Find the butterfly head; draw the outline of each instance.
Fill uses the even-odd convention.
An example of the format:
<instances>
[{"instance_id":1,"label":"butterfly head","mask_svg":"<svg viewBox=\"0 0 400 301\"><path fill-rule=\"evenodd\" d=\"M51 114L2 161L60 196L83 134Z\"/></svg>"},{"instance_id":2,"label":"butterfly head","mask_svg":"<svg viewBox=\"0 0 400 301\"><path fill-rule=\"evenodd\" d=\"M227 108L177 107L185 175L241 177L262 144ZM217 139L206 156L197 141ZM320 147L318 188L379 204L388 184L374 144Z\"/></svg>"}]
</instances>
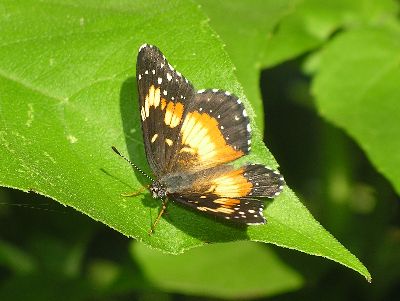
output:
<instances>
[{"instance_id":1,"label":"butterfly head","mask_svg":"<svg viewBox=\"0 0 400 301\"><path fill-rule=\"evenodd\" d=\"M154 181L150 186L149 189L152 194L153 198L163 198L167 196L167 188L164 186L158 181Z\"/></svg>"}]
</instances>

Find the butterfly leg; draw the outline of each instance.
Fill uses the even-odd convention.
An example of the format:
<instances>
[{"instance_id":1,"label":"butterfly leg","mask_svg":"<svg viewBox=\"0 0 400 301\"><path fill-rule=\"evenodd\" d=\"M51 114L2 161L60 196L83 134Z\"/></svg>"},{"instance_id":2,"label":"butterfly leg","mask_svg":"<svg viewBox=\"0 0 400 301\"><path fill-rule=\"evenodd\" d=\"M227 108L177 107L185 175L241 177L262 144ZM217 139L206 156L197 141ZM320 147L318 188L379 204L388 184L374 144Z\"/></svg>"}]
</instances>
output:
<instances>
[{"instance_id":1,"label":"butterfly leg","mask_svg":"<svg viewBox=\"0 0 400 301\"><path fill-rule=\"evenodd\" d=\"M148 235L152 235L153 232L161 217L165 212L166 214L167 204L167 200L162 199L162 206L156 219L152 225L149 231L148 230Z\"/></svg>"},{"instance_id":2,"label":"butterfly leg","mask_svg":"<svg viewBox=\"0 0 400 301\"><path fill-rule=\"evenodd\" d=\"M147 185L138 190L133 192L127 193L121 193L121 196L126 197L133 197L141 194L146 190L148 189L149 185Z\"/></svg>"}]
</instances>

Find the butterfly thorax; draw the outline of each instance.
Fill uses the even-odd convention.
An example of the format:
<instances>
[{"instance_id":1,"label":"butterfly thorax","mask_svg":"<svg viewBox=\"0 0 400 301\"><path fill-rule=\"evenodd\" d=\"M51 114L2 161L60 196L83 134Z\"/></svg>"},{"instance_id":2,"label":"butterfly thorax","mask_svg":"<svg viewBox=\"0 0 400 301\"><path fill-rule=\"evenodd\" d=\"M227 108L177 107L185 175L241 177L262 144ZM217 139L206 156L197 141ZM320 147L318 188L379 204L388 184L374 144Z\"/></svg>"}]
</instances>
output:
<instances>
[{"instance_id":1,"label":"butterfly thorax","mask_svg":"<svg viewBox=\"0 0 400 301\"><path fill-rule=\"evenodd\" d=\"M183 174L179 172L177 173L173 173L167 174L154 181L150 186L149 189L152 194L153 198L162 198L172 194L178 194L183 191L190 189L193 185L193 180L197 178L195 173L189 173Z\"/></svg>"}]
</instances>

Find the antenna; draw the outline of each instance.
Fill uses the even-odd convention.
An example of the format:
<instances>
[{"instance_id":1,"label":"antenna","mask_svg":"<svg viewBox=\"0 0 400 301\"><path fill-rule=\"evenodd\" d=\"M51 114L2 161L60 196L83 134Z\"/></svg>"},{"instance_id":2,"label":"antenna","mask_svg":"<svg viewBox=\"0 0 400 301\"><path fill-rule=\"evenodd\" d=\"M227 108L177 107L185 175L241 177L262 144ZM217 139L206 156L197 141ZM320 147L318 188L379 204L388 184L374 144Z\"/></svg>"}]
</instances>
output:
<instances>
[{"instance_id":1,"label":"antenna","mask_svg":"<svg viewBox=\"0 0 400 301\"><path fill-rule=\"evenodd\" d=\"M146 173L133 163L126 157L119 152L116 148L117 147L112 146L112 150L118 155L125 160L133 167L143 175L147 178L153 182L154 180L149 176Z\"/></svg>"}]
</instances>

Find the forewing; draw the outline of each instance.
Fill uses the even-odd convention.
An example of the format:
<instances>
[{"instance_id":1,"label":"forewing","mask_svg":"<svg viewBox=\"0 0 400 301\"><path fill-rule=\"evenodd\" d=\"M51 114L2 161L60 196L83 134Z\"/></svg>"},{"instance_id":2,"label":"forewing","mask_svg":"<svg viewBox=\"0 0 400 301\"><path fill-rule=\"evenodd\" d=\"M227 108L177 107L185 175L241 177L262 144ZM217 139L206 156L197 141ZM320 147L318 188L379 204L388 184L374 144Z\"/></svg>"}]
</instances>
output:
<instances>
[{"instance_id":1,"label":"forewing","mask_svg":"<svg viewBox=\"0 0 400 301\"><path fill-rule=\"evenodd\" d=\"M179 142L179 137L180 131L187 107L194 95L194 89L187 79L186 79L169 64L165 57L158 48L152 45L144 44L139 50L137 61L136 73L142 126L143 135L146 154L149 164L156 176L159 176L165 173L167 164L170 160L175 148Z\"/></svg>"}]
</instances>

